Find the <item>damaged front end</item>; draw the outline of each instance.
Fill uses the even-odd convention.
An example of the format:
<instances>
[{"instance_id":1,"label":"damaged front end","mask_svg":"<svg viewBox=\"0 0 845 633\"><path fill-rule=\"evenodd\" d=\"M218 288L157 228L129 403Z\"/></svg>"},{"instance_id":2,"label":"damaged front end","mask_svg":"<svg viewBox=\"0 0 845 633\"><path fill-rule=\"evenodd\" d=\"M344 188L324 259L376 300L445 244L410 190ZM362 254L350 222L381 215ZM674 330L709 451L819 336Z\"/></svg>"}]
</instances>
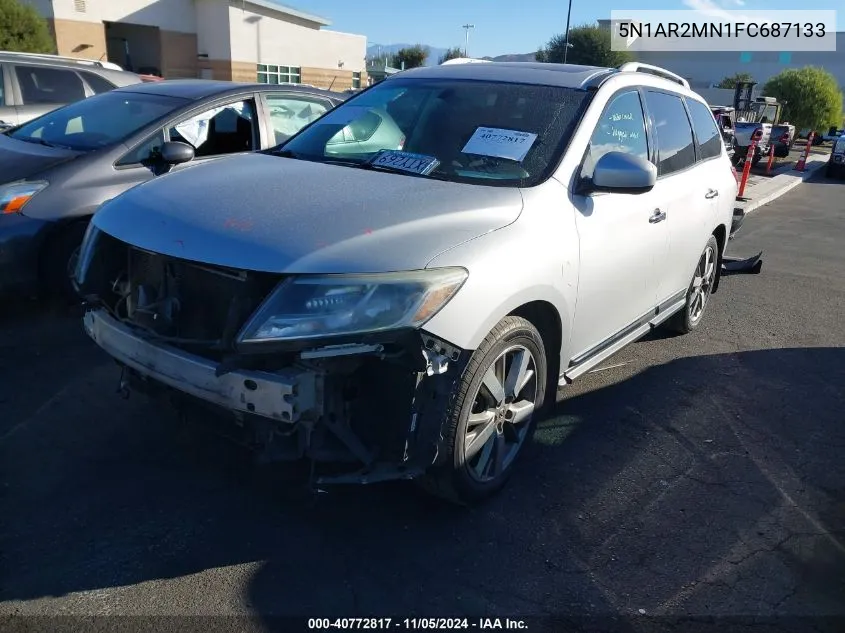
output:
<instances>
[{"instance_id":1,"label":"damaged front end","mask_svg":"<svg viewBox=\"0 0 845 633\"><path fill-rule=\"evenodd\" d=\"M404 276L308 277L228 269L143 251L92 227L81 252L74 282L86 303L85 328L90 337L124 368L120 388L165 394L182 410L211 409L208 422L225 418L227 434L254 449L262 461L311 460L317 483L360 483L417 477L438 460L444 422L470 354L428 334L418 327L452 297L463 282L465 271L419 272Z\"/></svg>"}]
</instances>

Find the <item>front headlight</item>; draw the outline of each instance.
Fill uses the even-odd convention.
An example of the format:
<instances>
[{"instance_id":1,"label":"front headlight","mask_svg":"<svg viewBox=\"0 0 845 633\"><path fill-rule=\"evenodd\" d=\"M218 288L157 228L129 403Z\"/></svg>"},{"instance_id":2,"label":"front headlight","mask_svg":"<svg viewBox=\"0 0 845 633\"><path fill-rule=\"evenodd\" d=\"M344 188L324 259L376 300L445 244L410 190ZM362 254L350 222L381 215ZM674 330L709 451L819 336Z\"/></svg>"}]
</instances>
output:
<instances>
[{"instance_id":1,"label":"front headlight","mask_svg":"<svg viewBox=\"0 0 845 633\"><path fill-rule=\"evenodd\" d=\"M294 277L282 283L270 296L245 326L237 339L243 343L279 340L293 340L376 332L407 327L418 328L435 315L457 292L469 275L463 268L444 268L398 273L348 275L321 275Z\"/></svg>"},{"instance_id":2,"label":"front headlight","mask_svg":"<svg viewBox=\"0 0 845 633\"><path fill-rule=\"evenodd\" d=\"M0 186L0 214L4 214L19 213L28 202L39 192L48 186L47 182L40 181L38 182L21 182Z\"/></svg>"}]
</instances>

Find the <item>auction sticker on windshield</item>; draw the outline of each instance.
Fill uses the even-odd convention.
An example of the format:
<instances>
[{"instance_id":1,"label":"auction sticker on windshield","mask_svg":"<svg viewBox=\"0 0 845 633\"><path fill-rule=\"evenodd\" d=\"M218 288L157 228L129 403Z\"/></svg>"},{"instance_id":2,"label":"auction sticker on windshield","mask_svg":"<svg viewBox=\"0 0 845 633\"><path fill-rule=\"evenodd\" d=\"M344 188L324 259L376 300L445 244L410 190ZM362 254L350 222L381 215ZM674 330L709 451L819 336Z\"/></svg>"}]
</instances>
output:
<instances>
[{"instance_id":1,"label":"auction sticker on windshield","mask_svg":"<svg viewBox=\"0 0 845 633\"><path fill-rule=\"evenodd\" d=\"M439 160L432 156L401 151L395 151L389 150L382 152L369 162L374 166L378 166L405 171L412 173L424 175L430 174L439 164Z\"/></svg>"},{"instance_id":2,"label":"auction sticker on windshield","mask_svg":"<svg viewBox=\"0 0 845 633\"><path fill-rule=\"evenodd\" d=\"M478 127L463 149L461 153L502 158L521 162L533 145L537 138L537 134L505 129L482 127Z\"/></svg>"}]
</instances>

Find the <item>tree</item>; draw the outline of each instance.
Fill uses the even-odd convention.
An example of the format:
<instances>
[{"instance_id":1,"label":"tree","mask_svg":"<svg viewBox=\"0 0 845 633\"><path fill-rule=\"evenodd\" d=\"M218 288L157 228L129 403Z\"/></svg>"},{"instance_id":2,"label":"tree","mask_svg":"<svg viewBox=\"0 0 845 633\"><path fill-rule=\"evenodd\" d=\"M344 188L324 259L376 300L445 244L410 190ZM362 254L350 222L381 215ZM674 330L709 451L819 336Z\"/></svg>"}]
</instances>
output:
<instances>
[{"instance_id":1,"label":"tree","mask_svg":"<svg viewBox=\"0 0 845 633\"><path fill-rule=\"evenodd\" d=\"M629 51L614 51L611 47L611 31L597 26L584 25L570 29L569 34L569 41L570 47L566 59L567 63L608 67L617 67L624 63L632 61L633 57ZM546 45L536 53L536 60L542 62L563 63L566 46L566 37L562 33L552 37Z\"/></svg>"},{"instance_id":2,"label":"tree","mask_svg":"<svg viewBox=\"0 0 845 633\"><path fill-rule=\"evenodd\" d=\"M461 58L465 55L463 51L460 47L452 47L447 50L439 59L438 64L441 64L452 59Z\"/></svg>"},{"instance_id":3,"label":"tree","mask_svg":"<svg viewBox=\"0 0 845 633\"><path fill-rule=\"evenodd\" d=\"M414 46L403 48L396 52L391 59L391 66L397 68L401 68L404 61L404 68L407 69L423 66L429 55L429 48L416 43Z\"/></svg>"},{"instance_id":4,"label":"tree","mask_svg":"<svg viewBox=\"0 0 845 633\"><path fill-rule=\"evenodd\" d=\"M750 74L746 72L738 72L733 75L724 77L717 85L716 87L722 89L734 89L739 82L753 82L754 80Z\"/></svg>"},{"instance_id":5,"label":"tree","mask_svg":"<svg viewBox=\"0 0 845 633\"><path fill-rule=\"evenodd\" d=\"M784 107L783 118L800 129L826 130L830 127L842 124L843 95L834 76L822 68L808 66L800 69L788 69L773 77L765 85L762 93L787 103Z\"/></svg>"},{"instance_id":6,"label":"tree","mask_svg":"<svg viewBox=\"0 0 845 633\"><path fill-rule=\"evenodd\" d=\"M0 50L33 53L55 53L55 47L46 20L40 16L35 8L18 0L0 0Z\"/></svg>"}]
</instances>

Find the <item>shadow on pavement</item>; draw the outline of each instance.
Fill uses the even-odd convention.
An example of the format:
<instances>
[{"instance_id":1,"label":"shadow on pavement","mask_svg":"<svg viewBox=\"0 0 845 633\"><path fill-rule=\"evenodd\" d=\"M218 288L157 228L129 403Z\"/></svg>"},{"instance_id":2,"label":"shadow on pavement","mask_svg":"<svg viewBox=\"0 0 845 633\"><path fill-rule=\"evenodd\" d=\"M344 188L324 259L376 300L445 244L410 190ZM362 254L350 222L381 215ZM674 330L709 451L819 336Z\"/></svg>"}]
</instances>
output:
<instances>
[{"instance_id":1,"label":"shadow on pavement","mask_svg":"<svg viewBox=\"0 0 845 633\"><path fill-rule=\"evenodd\" d=\"M334 489L315 498L301 496L291 479L251 468L229 444L175 429L173 418L142 399L125 402L104 393L98 408L62 411L0 443L2 500L0 600L25 600L206 573L209 596L215 591L214 568L242 565L245 603L270 626L274 616L428 615L636 614L639 608L655 614L845 614L845 458L845 392L845 348L804 348L765 350L685 358L651 368L617 384L592 391L590 379L560 403L554 417L542 422L517 474L501 496L476 509L452 509L403 484ZM174 597L174 604L192 604L202 597L192 594Z\"/></svg>"}]
</instances>

